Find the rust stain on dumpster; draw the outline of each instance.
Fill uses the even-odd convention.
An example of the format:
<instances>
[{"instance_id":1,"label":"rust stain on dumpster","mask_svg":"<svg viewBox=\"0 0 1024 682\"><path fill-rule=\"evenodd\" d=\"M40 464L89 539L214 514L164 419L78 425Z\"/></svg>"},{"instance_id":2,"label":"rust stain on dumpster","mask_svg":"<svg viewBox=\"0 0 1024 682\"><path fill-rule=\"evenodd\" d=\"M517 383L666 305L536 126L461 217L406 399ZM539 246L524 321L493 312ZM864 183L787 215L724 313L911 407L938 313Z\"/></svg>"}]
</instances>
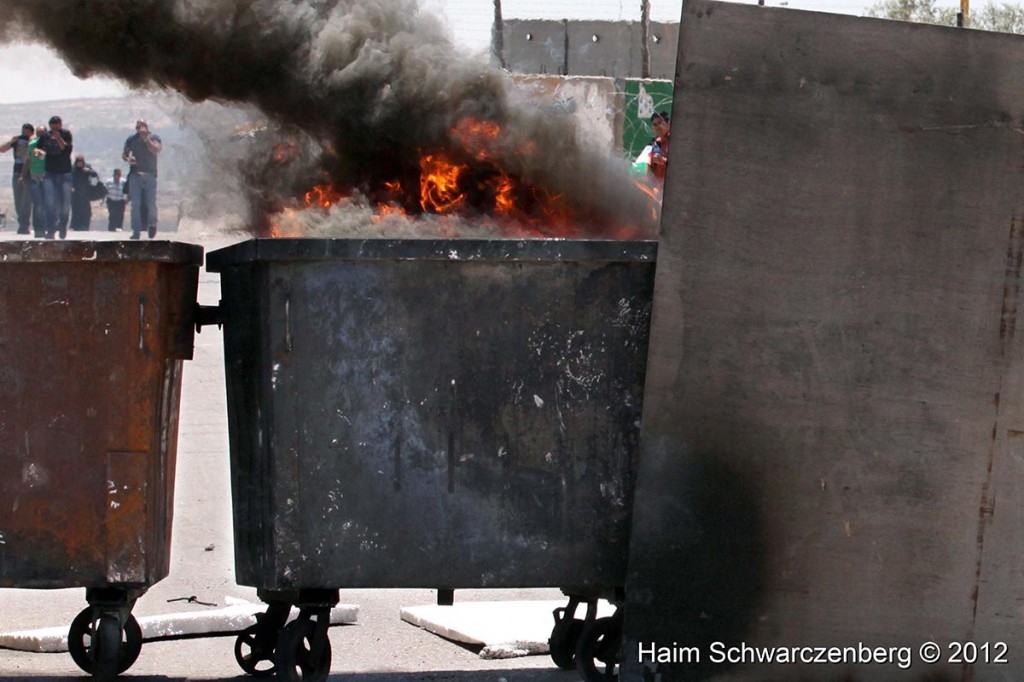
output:
<instances>
[{"instance_id":1,"label":"rust stain on dumpster","mask_svg":"<svg viewBox=\"0 0 1024 682\"><path fill-rule=\"evenodd\" d=\"M192 321L202 248L172 243L7 242L0 245L3 261L0 265L0 375L0 461L0 517L5 544L0 546L0 587L95 587L115 584L149 585L165 576L168 571L180 366L192 353Z\"/></svg>"}]
</instances>

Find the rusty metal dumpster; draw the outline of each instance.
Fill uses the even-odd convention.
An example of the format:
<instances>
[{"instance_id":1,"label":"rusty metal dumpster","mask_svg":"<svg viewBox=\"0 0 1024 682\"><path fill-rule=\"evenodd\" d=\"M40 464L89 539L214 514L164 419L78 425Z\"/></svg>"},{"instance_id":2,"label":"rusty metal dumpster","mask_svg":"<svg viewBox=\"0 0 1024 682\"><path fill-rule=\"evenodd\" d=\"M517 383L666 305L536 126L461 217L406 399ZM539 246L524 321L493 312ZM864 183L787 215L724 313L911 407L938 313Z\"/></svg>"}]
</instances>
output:
<instances>
[{"instance_id":1,"label":"rusty metal dumpster","mask_svg":"<svg viewBox=\"0 0 1024 682\"><path fill-rule=\"evenodd\" d=\"M182 359L190 359L201 247L171 242L18 242L0 243L0 575L0 587L41 588L85 587L89 606L74 619L69 632L69 653L82 669L101 679L110 679L131 666L141 650L141 633L131 611L136 599L168 573L178 412Z\"/></svg>"},{"instance_id":2,"label":"rusty metal dumpster","mask_svg":"<svg viewBox=\"0 0 1024 682\"><path fill-rule=\"evenodd\" d=\"M399 587L457 588L560 587L570 596L570 606L557 612L551 651L559 665L571 666L584 621L574 617L576 605L622 589L625 574L656 250L654 242L531 240L257 240L209 253L206 268L221 275L232 478L237 581L257 588L270 606L264 618L236 641L236 655L244 671L323 680L331 666L326 611L338 598L338 588ZM299 619L281 631L292 604L300 607Z\"/></svg>"}]
</instances>

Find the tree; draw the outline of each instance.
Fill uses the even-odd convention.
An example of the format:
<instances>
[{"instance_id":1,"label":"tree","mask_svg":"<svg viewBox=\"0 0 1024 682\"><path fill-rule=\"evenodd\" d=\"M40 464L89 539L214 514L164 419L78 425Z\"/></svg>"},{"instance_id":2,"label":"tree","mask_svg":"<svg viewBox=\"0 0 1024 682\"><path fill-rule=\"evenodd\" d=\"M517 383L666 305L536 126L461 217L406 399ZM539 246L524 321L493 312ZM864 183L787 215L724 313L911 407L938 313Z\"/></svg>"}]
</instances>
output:
<instances>
[{"instance_id":1,"label":"tree","mask_svg":"<svg viewBox=\"0 0 1024 682\"><path fill-rule=\"evenodd\" d=\"M1003 2L999 7L989 3L976 10L972 10L970 18L970 27L979 29L1002 32L1024 34L1024 8L1018 5Z\"/></svg>"},{"instance_id":2,"label":"tree","mask_svg":"<svg viewBox=\"0 0 1024 682\"><path fill-rule=\"evenodd\" d=\"M956 10L952 8L942 8L936 7L937 0L885 0L869 8L868 15L872 17L885 18L894 20L945 25L956 25Z\"/></svg>"},{"instance_id":3,"label":"tree","mask_svg":"<svg viewBox=\"0 0 1024 682\"><path fill-rule=\"evenodd\" d=\"M898 20L952 26L956 25L957 8L936 7L937 0L884 0L868 9L868 16ZM997 5L990 2L972 8L967 22L970 28L993 31L1024 34L1024 9L1020 5L1004 2Z\"/></svg>"}]
</instances>

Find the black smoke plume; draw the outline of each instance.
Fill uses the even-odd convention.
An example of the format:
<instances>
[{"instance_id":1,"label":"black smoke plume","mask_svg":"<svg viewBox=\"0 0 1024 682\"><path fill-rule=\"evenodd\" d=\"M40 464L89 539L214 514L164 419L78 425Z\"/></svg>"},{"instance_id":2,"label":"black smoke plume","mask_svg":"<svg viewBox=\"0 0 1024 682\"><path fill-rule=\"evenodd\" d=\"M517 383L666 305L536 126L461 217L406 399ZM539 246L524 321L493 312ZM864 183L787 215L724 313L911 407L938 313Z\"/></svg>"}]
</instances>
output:
<instances>
[{"instance_id":1,"label":"black smoke plume","mask_svg":"<svg viewBox=\"0 0 1024 682\"><path fill-rule=\"evenodd\" d=\"M374 197L391 181L400 180L406 188L415 185L422 151L446 148L468 161L477 153L451 132L468 117L498 124L503 132L487 149L494 168L481 169L483 178L497 169L548 195L558 195L577 210L592 234L610 234L629 224L647 230L654 226L648 197L630 183L622 165L609 157L609 152L580 138L570 119L520 101L508 74L457 52L439 19L421 10L413 0L0 0L0 39L38 41L54 47L78 76L109 75L142 89L170 88L191 100L254 105L271 122L260 152L264 165L248 163L245 180L255 220L287 205L315 184L326 182ZM413 201L398 197L412 209Z\"/></svg>"}]
</instances>

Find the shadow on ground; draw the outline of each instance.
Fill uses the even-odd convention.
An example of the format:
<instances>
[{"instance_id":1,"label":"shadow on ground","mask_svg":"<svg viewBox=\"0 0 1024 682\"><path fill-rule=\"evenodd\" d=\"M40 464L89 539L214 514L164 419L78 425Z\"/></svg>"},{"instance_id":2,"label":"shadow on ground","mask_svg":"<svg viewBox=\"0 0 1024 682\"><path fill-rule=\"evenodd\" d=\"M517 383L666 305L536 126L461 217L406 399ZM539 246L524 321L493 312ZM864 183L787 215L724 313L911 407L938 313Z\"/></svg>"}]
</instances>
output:
<instances>
[{"instance_id":1,"label":"shadow on ground","mask_svg":"<svg viewBox=\"0 0 1024 682\"><path fill-rule=\"evenodd\" d=\"M577 672L560 670L549 668L504 670L497 669L487 670L412 672L353 673L339 672L333 673L328 677L329 682L477 682L484 680L492 682L573 682L580 679ZM255 678L246 675L218 678L209 678L162 676L141 676L133 675L129 672L117 678L126 682L192 682L196 680L224 680L224 682L252 682ZM22 675L12 676L0 674L0 682L66 682L79 679L90 679L83 674L78 676L32 675Z\"/></svg>"}]
</instances>

